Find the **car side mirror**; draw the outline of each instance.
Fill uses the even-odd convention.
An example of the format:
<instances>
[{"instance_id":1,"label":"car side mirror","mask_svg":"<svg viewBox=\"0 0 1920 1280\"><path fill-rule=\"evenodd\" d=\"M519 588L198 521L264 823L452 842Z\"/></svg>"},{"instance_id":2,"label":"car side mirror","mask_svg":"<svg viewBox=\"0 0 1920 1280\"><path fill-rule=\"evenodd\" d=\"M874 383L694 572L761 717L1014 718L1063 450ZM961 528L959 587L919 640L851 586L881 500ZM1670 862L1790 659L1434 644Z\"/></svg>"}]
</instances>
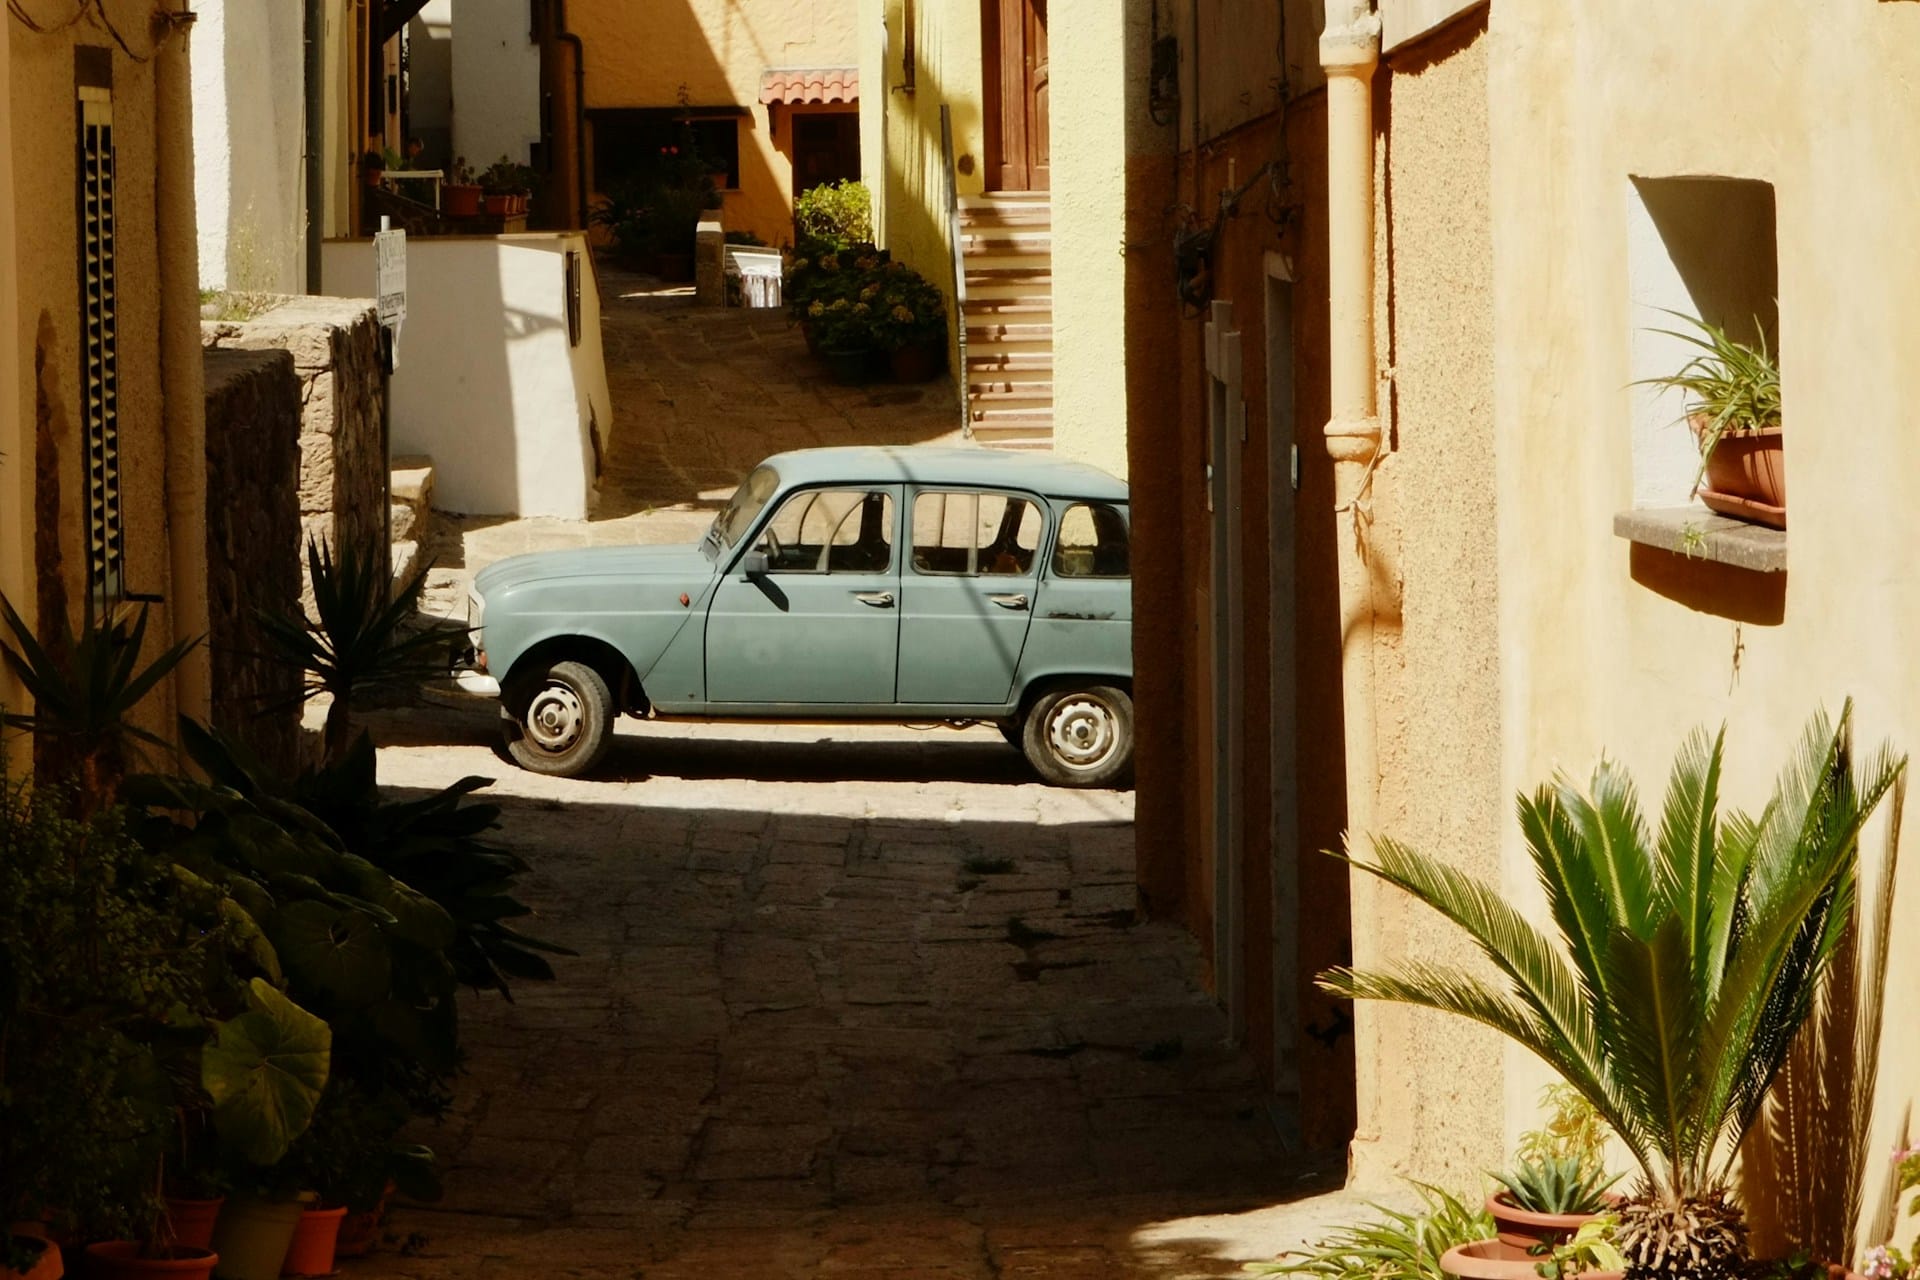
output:
<instances>
[{"instance_id":1,"label":"car side mirror","mask_svg":"<svg viewBox=\"0 0 1920 1280\"><path fill-rule=\"evenodd\" d=\"M768 554L764 550L754 549L744 553L739 563L742 580L750 580L755 577L765 575L769 572L770 566Z\"/></svg>"}]
</instances>

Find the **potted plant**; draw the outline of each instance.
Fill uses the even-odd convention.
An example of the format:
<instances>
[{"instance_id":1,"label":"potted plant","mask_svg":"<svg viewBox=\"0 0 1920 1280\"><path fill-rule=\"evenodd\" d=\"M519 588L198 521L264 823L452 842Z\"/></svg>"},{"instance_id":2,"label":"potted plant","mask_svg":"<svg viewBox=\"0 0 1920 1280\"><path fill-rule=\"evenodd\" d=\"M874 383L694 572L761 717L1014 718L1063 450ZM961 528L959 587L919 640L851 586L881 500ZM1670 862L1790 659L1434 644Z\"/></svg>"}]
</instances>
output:
<instances>
[{"instance_id":1,"label":"potted plant","mask_svg":"<svg viewBox=\"0 0 1920 1280\"><path fill-rule=\"evenodd\" d=\"M1548 1156L1520 1160L1507 1172L1490 1175L1504 1188L1487 1198L1487 1207L1495 1222L1497 1238L1528 1253L1541 1246L1555 1246L1571 1239L1584 1225L1603 1214L1608 1207L1607 1191L1618 1179L1574 1156Z\"/></svg>"},{"instance_id":2,"label":"potted plant","mask_svg":"<svg viewBox=\"0 0 1920 1280\"><path fill-rule=\"evenodd\" d=\"M1895 1230L1893 1219L1897 1217L1899 1200L1920 1186L1920 1145L1897 1148L1893 1157L1895 1168L1895 1200L1888 1208L1884 1225L1889 1238L1869 1249L1861 1259L1857 1276L1866 1280L1920 1280L1920 1234L1905 1251L1898 1247L1891 1238ZM1909 1216L1920 1216L1920 1199L1916 1199L1909 1207Z\"/></svg>"},{"instance_id":3,"label":"potted plant","mask_svg":"<svg viewBox=\"0 0 1920 1280\"><path fill-rule=\"evenodd\" d=\"M663 281L681 282L693 280L695 241L699 222L706 211L719 206L719 195L708 183L697 182L656 187L648 200L648 232L657 254L657 272Z\"/></svg>"},{"instance_id":4,"label":"potted plant","mask_svg":"<svg viewBox=\"0 0 1920 1280\"><path fill-rule=\"evenodd\" d=\"M816 301L808 311L818 339L820 354L837 381L845 385L858 385L868 381L874 349L872 304L840 296L829 303Z\"/></svg>"},{"instance_id":5,"label":"potted plant","mask_svg":"<svg viewBox=\"0 0 1920 1280\"><path fill-rule=\"evenodd\" d=\"M1694 484L1701 501L1712 511L1776 528L1786 528L1786 504L1779 365L1768 346L1763 328L1755 321L1756 342L1748 344L1731 337L1723 328L1694 317L1674 312L1695 331L1657 330L1694 346L1698 352L1675 374L1643 380L1645 384L1684 392L1686 419L1695 436L1703 460Z\"/></svg>"},{"instance_id":6,"label":"potted plant","mask_svg":"<svg viewBox=\"0 0 1920 1280\"><path fill-rule=\"evenodd\" d=\"M516 216L524 211L524 191L521 173L522 166L518 166L503 155L480 174L478 180L483 192L483 210L488 217Z\"/></svg>"},{"instance_id":7,"label":"potted plant","mask_svg":"<svg viewBox=\"0 0 1920 1280\"><path fill-rule=\"evenodd\" d=\"M1745 1217L1728 1190L1729 1165L1761 1108L1842 942L1859 878L1859 830L1906 766L1883 749L1855 770L1848 703L1836 726L1817 714L1759 816L1720 815L1718 790L1725 737L1694 733L1673 765L1657 841L1651 836L1625 770L1603 760L1586 794L1564 777L1521 799L1519 817L1558 935L1540 929L1496 888L1384 836L1372 839L1371 857L1347 853L1352 866L1400 887L1464 929L1503 977L1497 984L1460 970L1417 965L1386 971L1330 970L1319 978L1324 989L1348 998L1393 1000L1452 1012L1491 1026L1542 1057L1610 1124L1639 1167L1643 1184L1617 1208L1616 1244L1637 1277L1732 1276L1746 1261Z\"/></svg>"},{"instance_id":8,"label":"potted plant","mask_svg":"<svg viewBox=\"0 0 1920 1280\"><path fill-rule=\"evenodd\" d=\"M451 172L450 179L443 189L443 207L448 216L456 218L468 218L476 216L480 213L484 189L477 181L473 171L464 157L456 157Z\"/></svg>"},{"instance_id":9,"label":"potted plant","mask_svg":"<svg viewBox=\"0 0 1920 1280\"><path fill-rule=\"evenodd\" d=\"M891 373L896 382L924 382L945 371L947 360L947 322L945 298L932 283L903 263L891 262L878 269L878 279L861 290L863 299L871 290L875 304L874 337L877 346L889 355Z\"/></svg>"}]
</instances>

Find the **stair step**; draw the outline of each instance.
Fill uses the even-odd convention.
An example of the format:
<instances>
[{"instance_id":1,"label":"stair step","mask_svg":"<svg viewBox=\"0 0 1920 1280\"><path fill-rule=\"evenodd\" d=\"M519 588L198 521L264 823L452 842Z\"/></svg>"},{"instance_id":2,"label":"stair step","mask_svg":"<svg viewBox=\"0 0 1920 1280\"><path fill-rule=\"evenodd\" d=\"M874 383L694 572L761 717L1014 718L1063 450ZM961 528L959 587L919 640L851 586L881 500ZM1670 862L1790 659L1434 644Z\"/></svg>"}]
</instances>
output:
<instances>
[{"instance_id":1,"label":"stair step","mask_svg":"<svg viewBox=\"0 0 1920 1280\"><path fill-rule=\"evenodd\" d=\"M1050 207L1051 193L1047 191L1001 191L959 196L958 203L962 209L1044 205Z\"/></svg>"},{"instance_id":2,"label":"stair step","mask_svg":"<svg viewBox=\"0 0 1920 1280\"><path fill-rule=\"evenodd\" d=\"M1020 265L968 266L966 277L970 292L975 284L983 285L1017 283L1046 285L1051 288L1050 260L1047 264Z\"/></svg>"},{"instance_id":3,"label":"stair step","mask_svg":"<svg viewBox=\"0 0 1920 1280\"><path fill-rule=\"evenodd\" d=\"M434 468L430 458L418 455L393 457L390 472L390 497L392 501L424 506L431 506L434 472Z\"/></svg>"},{"instance_id":4,"label":"stair step","mask_svg":"<svg viewBox=\"0 0 1920 1280\"><path fill-rule=\"evenodd\" d=\"M1011 370L1001 374L981 376L970 373L967 385L969 395L978 398L1006 398L1010 397L1043 398L1050 400L1053 392L1052 369L1033 369L1029 370Z\"/></svg>"},{"instance_id":5,"label":"stair step","mask_svg":"<svg viewBox=\"0 0 1920 1280\"><path fill-rule=\"evenodd\" d=\"M1045 406L1025 405L1011 405L1004 407L970 407L970 419L975 428L986 427L1040 429L1052 430L1053 412L1050 404Z\"/></svg>"},{"instance_id":6,"label":"stair step","mask_svg":"<svg viewBox=\"0 0 1920 1280\"><path fill-rule=\"evenodd\" d=\"M970 320L976 317L989 318L1016 315L1050 315L1053 309L1050 295L1012 295L1004 296L968 297L965 310Z\"/></svg>"},{"instance_id":7,"label":"stair step","mask_svg":"<svg viewBox=\"0 0 1920 1280\"><path fill-rule=\"evenodd\" d=\"M975 323L970 316L966 327L969 343L977 341L993 341L1030 342L1051 341L1053 327L1051 322L993 322Z\"/></svg>"},{"instance_id":8,"label":"stair step","mask_svg":"<svg viewBox=\"0 0 1920 1280\"><path fill-rule=\"evenodd\" d=\"M962 240L965 256L986 256L998 254L1013 256L1051 256L1051 231L1032 231L1013 233L999 229L963 234Z\"/></svg>"}]
</instances>

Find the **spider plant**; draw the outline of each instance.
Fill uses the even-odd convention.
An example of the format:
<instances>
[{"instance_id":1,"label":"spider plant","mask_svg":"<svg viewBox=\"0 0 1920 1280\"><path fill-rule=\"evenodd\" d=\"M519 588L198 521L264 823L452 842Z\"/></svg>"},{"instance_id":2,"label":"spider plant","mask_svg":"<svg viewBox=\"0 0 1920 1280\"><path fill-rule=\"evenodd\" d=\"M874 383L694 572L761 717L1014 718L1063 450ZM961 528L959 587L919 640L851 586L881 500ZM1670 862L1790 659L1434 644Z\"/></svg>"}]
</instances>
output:
<instances>
[{"instance_id":1,"label":"spider plant","mask_svg":"<svg viewBox=\"0 0 1920 1280\"><path fill-rule=\"evenodd\" d=\"M1836 725L1816 714L1758 816L1719 812L1724 735L1691 734L1675 758L1657 833L1649 831L1627 771L1603 759L1584 794L1564 775L1519 800L1519 818L1558 937L1548 935L1492 887L1388 838L1375 838L1370 859L1348 852L1350 864L1405 890L1465 930L1505 979L1492 984L1462 969L1412 962L1384 971L1330 970L1319 979L1325 989L1349 998L1393 1000L1448 1011L1491 1026L1536 1053L1583 1095L1622 1138L1645 1180L1622 1214L1622 1244L1638 1266L1671 1245L1676 1222L1717 1233L1685 1275L1726 1275L1745 1242L1737 1211L1720 1196L1736 1146L1755 1119L1844 937L1855 900L1860 829L1906 766L1882 747L1857 775L1852 761L1850 702Z\"/></svg>"},{"instance_id":2,"label":"spider plant","mask_svg":"<svg viewBox=\"0 0 1920 1280\"><path fill-rule=\"evenodd\" d=\"M1697 488L1713 450L1728 431L1772 428L1781 426L1780 370L1777 360L1769 350L1764 328L1755 316L1756 343L1748 344L1731 337L1723 328L1684 313L1667 311L1692 327L1692 332L1669 329L1652 330L1687 343L1698 352L1675 374L1644 379L1639 384L1679 390L1686 396L1685 413L1697 426L1702 465L1694 480Z\"/></svg>"},{"instance_id":3,"label":"spider plant","mask_svg":"<svg viewBox=\"0 0 1920 1280\"><path fill-rule=\"evenodd\" d=\"M1492 1236L1495 1224L1482 1206L1470 1206L1448 1192L1428 1184L1413 1183L1423 1204L1416 1212L1405 1212L1378 1205L1369 1206L1382 1216L1376 1221L1341 1227L1301 1255L1283 1255L1275 1262L1246 1264L1249 1274L1306 1276L1319 1280L1447 1280L1439 1261L1450 1248Z\"/></svg>"},{"instance_id":4,"label":"spider plant","mask_svg":"<svg viewBox=\"0 0 1920 1280\"><path fill-rule=\"evenodd\" d=\"M356 693L412 686L446 664L435 662L435 654L444 656L459 628L437 623L419 625L416 611L431 565L422 565L395 588L387 577L384 558L363 547L347 546L337 558L329 544L310 538L306 552L317 618L261 612L257 616L270 639L306 672L301 701L326 693L332 698L323 727L323 750L329 764L343 759L351 744L351 708Z\"/></svg>"}]
</instances>

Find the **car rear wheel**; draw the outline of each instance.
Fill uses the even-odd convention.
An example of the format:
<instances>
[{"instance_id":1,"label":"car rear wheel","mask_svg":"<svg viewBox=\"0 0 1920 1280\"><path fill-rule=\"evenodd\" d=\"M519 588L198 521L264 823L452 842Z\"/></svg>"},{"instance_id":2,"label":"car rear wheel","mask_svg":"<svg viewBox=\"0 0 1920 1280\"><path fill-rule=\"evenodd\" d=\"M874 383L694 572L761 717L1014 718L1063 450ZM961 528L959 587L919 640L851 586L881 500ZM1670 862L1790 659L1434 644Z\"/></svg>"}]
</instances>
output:
<instances>
[{"instance_id":1,"label":"car rear wheel","mask_svg":"<svg viewBox=\"0 0 1920 1280\"><path fill-rule=\"evenodd\" d=\"M503 722L506 750L515 763L535 773L572 778L588 772L603 759L610 744L613 718L612 697L604 678L592 667L576 661L562 661L524 682L517 682L507 701Z\"/></svg>"},{"instance_id":2,"label":"car rear wheel","mask_svg":"<svg viewBox=\"0 0 1920 1280\"><path fill-rule=\"evenodd\" d=\"M1098 684L1048 691L1033 703L1024 722L1021 745L1029 762L1043 779L1058 786L1095 787L1113 784L1130 768L1133 749L1133 709L1129 695L1119 688Z\"/></svg>"}]
</instances>

